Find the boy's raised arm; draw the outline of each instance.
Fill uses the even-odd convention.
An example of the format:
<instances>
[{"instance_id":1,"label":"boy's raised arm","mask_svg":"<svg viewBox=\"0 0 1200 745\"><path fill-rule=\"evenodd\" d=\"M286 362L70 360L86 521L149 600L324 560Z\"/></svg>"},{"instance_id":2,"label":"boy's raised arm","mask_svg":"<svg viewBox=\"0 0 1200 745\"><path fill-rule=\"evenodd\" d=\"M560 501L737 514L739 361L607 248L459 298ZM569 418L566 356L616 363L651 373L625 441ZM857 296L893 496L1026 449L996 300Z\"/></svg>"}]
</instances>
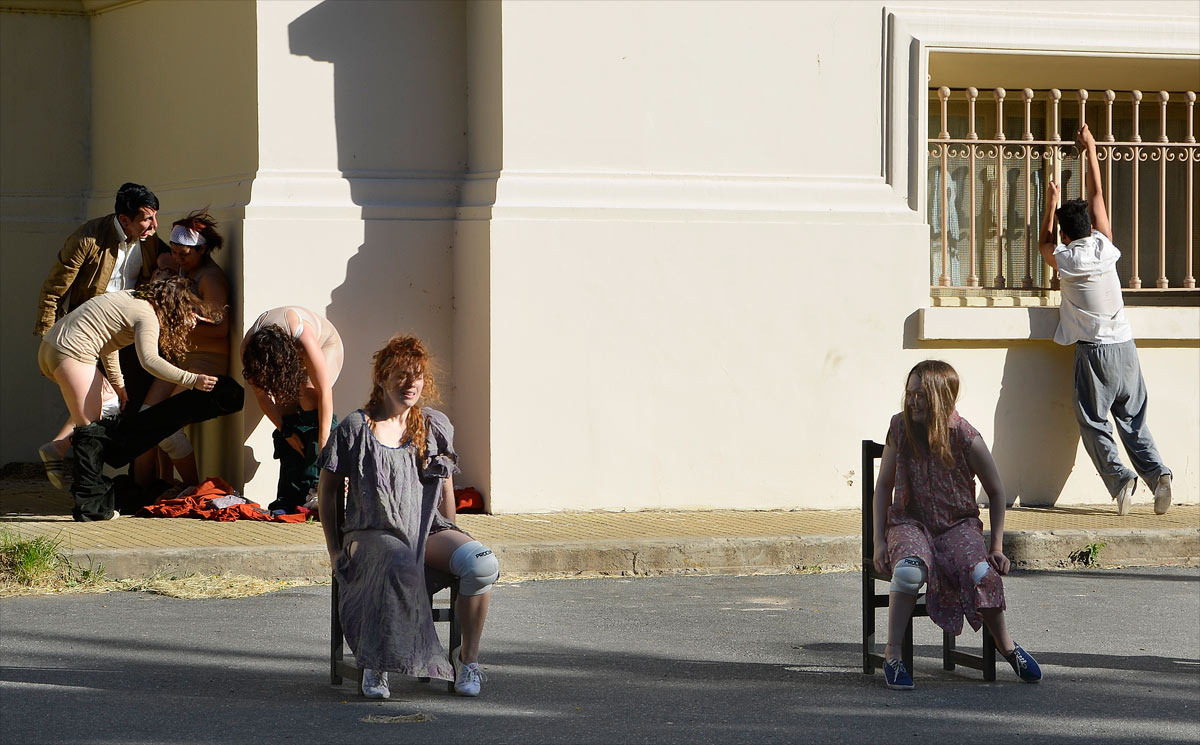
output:
<instances>
[{"instance_id":1,"label":"boy's raised arm","mask_svg":"<svg viewBox=\"0 0 1200 745\"><path fill-rule=\"evenodd\" d=\"M1077 135L1077 142L1081 155L1086 153L1087 165L1087 198L1093 228L1112 240L1111 227L1104 200L1095 140L1086 123L1080 129Z\"/></svg>"}]
</instances>

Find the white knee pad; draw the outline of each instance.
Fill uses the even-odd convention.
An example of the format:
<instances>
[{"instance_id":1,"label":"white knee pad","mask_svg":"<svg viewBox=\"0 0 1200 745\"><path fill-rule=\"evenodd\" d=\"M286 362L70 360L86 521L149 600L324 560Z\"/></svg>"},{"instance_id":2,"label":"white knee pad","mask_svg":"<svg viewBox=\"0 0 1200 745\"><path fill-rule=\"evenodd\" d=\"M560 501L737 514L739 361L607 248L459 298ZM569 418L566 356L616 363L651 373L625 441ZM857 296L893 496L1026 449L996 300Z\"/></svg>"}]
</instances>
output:
<instances>
[{"instance_id":1,"label":"white knee pad","mask_svg":"<svg viewBox=\"0 0 1200 745\"><path fill-rule=\"evenodd\" d=\"M193 452L192 446L185 432L181 429L159 442L159 446L165 451L172 460L178 460L189 455Z\"/></svg>"},{"instance_id":2,"label":"white knee pad","mask_svg":"<svg viewBox=\"0 0 1200 745\"><path fill-rule=\"evenodd\" d=\"M894 569L890 589L891 591L914 595L918 595L927 578L927 572L926 568L921 560L913 557L909 557L900 561Z\"/></svg>"},{"instance_id":3,"label":"white knee pad","mask_svg":"<svg viewBox=\"0 0 1200 745\"><path fill-rule=\"evenodd\" d=\"M493 583L498 579L499 573L498 561L492 551L477 541L471 541L457 548L450 560L450 570L459 580L459 593L466 596L480 595L489 591Z\"/></svg>"},{"instance_id":4,"label":"white knee pad","mask_svg":"<svg viewBox=\"0 0 1200 745\"><path fill-rule=\"evenodd\" d=\"M979 563L973 568L972 579L975 584L979 584L987 574L990 568L991 568L988 562L984 561Z\"/></svg>"}]
</instances>

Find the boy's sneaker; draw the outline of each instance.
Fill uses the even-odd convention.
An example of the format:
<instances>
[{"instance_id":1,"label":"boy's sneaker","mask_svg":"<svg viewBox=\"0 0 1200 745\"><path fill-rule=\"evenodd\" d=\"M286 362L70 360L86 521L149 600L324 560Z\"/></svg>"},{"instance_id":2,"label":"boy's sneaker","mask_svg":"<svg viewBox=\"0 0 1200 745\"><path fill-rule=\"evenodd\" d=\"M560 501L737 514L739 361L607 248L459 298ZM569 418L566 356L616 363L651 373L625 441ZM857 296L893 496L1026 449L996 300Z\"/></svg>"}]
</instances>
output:
<instances>
[{"instance_id":1,"label":"boy's sneaker","mask_svg":"<svg viewBox=\"0 0 1200 745\"><path fill-rule=\"evenodd\" d=\"M1124 484L1123 484L1117 495L1113 496L1117 503L1118 516L1126 516L1131 508L1132 496L1136 486L1137 478L1132 478Z\"/></svg>"},{"instance_id":2,"label":"boy's sneaker","mask_svg":"<svg viewBox=\"0 0 1200 745\"><path fill-rule=\"evenodd\" d=\"M454 689L461 696L474 697L480 695L483 674L476 663L462 663L460 656L460 648L454 648L452 655L452 661L455 673Z\"/></svg>"},{"instance_id":3,"label":"boy's sneaker","mask_svg":"<svg viewBox=\"0 0 1200 745\"><path fill-rule=\"evenodd\" d=\"M1041 680L1042 676L1040 668L1035 659L1018 645L1011 654L1005 656L1015 672L1022 682L1031 683L1036 683Z\"/></svg>"},{"instance_id":4,"label":"boy's sneaker","mask_svg":"<svg viewBox=\"0 0 1200 745\"><path fill-rule=\"evenodd\" d=\"M1171 474L1164 474L1159 477L1157 484L1154 489L1154 510L1155 514L1165 514L1168 510L1172 501L1172 478Z\"/></svg>"},{"instance_id":5,"label":"boy's sneaker","mask_svg":"<svg viewBox=\"0 0 1200 745\"><path fill-rule=\"evenodd\" d=\"M373 699L388 699L390 696L390 690L388 684L388 673L385 671L380 671L364 668L361 687L362 693L366 698Z\"/></svg>"},{"instance_id":6,"label":"boy's sneaker","mask_svg":"<svg viewBox=\"0 0 1200 745\"><path fill-rule=\"evenodd\" d=\"M886 684L889 689L900 690L912 690L915 686L912 678L902 660L886 660L884 666L884 671Z\"/></svg>"}]
</instances>

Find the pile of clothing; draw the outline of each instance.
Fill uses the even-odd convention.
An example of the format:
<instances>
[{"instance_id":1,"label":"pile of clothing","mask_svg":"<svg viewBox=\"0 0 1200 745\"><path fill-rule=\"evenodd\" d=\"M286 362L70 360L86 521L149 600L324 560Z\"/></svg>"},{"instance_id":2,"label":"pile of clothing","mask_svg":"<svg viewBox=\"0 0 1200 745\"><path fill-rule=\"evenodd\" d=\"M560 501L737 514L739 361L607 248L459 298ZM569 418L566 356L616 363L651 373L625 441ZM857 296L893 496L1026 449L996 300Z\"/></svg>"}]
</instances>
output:
<instances>
[{"instance_id":1,"label":"pile of clothing","mask_svg":"<svg viewBox=\"0 0 1200 745\"><path fill-rule=\"evenodd\" d=\"M160 517L205 519L219 521L232 521L242 519L287 523L304 523L308 518L307 511L291 514L281 514L269 511L239 495L228 483L219 478L210 478L195 487L186 490L176 497L166 498L141 508L134 515L138 517Z\"/></svg>"}]
</instances>

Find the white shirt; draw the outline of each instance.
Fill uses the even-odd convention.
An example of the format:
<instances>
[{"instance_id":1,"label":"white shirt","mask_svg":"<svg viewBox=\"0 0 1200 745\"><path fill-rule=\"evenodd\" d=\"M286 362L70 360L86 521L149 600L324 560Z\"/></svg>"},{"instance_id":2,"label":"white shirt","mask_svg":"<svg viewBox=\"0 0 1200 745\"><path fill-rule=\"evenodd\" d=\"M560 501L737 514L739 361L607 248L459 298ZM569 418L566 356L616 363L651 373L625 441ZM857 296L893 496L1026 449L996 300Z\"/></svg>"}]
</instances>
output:
<instances>
[{"instance_id":1,"label":"white shirt","mask_svg":"<svg viewBox=\"0 0 1200 745\"><path fill-rule=\"evenodd\" d=\"M1121 253L1109 239L1097 230L1089 236L1055 248L1054 255L1059 272L1062 297L1059 322L1054 339L1057 344L1068 345L1081 341L1103 344L1121 343L1133 339L1132 329L1125 315L1120 282L1115 267Z\"/></svg>"},{"instance_id":2,"label":"white shirt","mask_svg":"<svg viewBox=\"0 0 1200 745\"><path fill-rule=\"evenodd\" d=\"M117 252L116 261L106 291L111 292L134 289L142 266L142 258L139 241L130 242L119 222L114 215L114 222L120 242Z\"/></svg>"}]
</instances>

